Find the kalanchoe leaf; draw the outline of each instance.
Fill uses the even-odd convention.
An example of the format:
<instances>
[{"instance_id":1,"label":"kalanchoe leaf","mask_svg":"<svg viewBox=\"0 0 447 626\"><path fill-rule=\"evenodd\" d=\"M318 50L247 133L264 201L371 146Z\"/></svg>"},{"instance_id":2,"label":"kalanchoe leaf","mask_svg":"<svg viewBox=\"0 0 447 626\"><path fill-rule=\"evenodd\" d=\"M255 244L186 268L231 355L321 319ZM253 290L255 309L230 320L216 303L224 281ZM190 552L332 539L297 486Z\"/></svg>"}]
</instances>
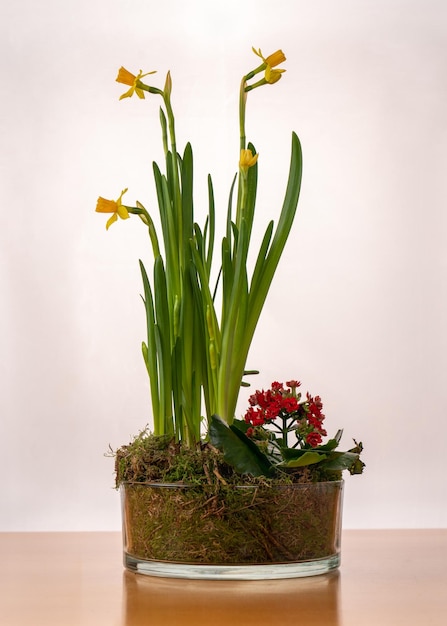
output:
<instances>
[{"instance_id":1,"label":"kalanchoe leaf","mask_svg":"<svg viewBox=\"0 0 447 626\"><path fill-rule=\"evenodd\" d=\"M359 458L361 453L363 450L363 446L362 442L357 442L354 438L355 447L349 450L348 453L353 453L357 455L357 460L353 463L351 467L348 468L351 475L358 474L362 474L365 466L365 463Z\"/></svg>"},{"instance_id":2,"label":"kalanchoe leaf","mask_svg":"<svg viewBox=\"0 0 447 626\"><path fill-rule=\"evenodd\" d=\"M211 443L217 448L222 451L226 462L233 466L235 470L243 474L250 474L253 476L270 476L274 472L274 468L267 458L258 448L244 433L234 426L230 427L218 416L212 415L209 432Z\"/></svg>"},{"instance_id":3,"label":"kalanchoe leaf","mask_svg":"<svg viewBox=\"0 0 447 626\"><path fill-rule=\"evenodd\" d=\"M324 469L331 471L338 471L347 470L351 471L351 468L356 465L359 460L359 454L351 452L333 452L330 456L328 460L324 464ZM362 473L357 471L356 473Z\"/></svg>"},{"instance_id":4,"label":"kalanchoe leaf","mask_svg":"<svg viewBox=\"0 0 447 626\"><path fill-rule=\"evenodd\" d=\"M232 425L245 434L250 427L251 429L251 425L244 420L234 419L233 423Z\"/></svg>"},{"instance_id":5,"label":"kalanchoe leaf","mask_svg":"<svg viewBox=\"0 0 447 626\"><path fill-rule=\"evenodd\" d=\"M358 458L349 469L350 474L353 475L358 474L362 474L365 466L365 463Z\"/></svg>"},{"instance_id":6,"label":"kalanchoe leaf","mask_svg":"<svg viewBox=\"0 0 447 626\"><path fill-rule=\"evenodd\" d=\"M310 451L302 448L283 448L281 451L283 458L287 461L301 458L301 457L305 454ZM327 458L325 454L323 458Z\"/></svg>"},{"instance_id":7,"label":"kalanchoe leaf","mask_svg":"<svg viewBox=\"0 0 447 626\"><path fill-rule=\"evenodd\" d=\"M318 446L318 450L327 451L331 451L337 448L339 444L343 431L339 430L334 438L327 441L325 444Z\"/></svg>"},{"instance_id":8,"label":"kalanchoe leaf","mask_svg":"<svg viewBox=\"0 0 447 626\"><path fill-rule=\"evenodd\" d=\"M334 438L337 442L338 443L339 443L342 437L343 433L343 429L339 429L336 434Z\"/></svg>"},{"instance_id":9,"label":"kalanchoe leaf","mask_svg":"<svg viewBox=\"0 0 447 626\"><path fill-rule=\"evenodd\" d=\"M281 466L285 466L291 468L301 467L321 462L322 461L327 458L327 455L319 453L315 451L302 450L303 454L298 458L292 459L286 462L281 464Z\"/></svg>"},{"instance_id":10,"label":"kalanchoe leaf","mask_svg":"<svg viewBox=\"0 0 447 626\"><path fill-rule=\"evenodd\" d=\"M354 438L355 447L347 451L352 452L359 454L363 451L363 446L362 442L360 442L358 443Z\"/></svg>"}]
</instances>

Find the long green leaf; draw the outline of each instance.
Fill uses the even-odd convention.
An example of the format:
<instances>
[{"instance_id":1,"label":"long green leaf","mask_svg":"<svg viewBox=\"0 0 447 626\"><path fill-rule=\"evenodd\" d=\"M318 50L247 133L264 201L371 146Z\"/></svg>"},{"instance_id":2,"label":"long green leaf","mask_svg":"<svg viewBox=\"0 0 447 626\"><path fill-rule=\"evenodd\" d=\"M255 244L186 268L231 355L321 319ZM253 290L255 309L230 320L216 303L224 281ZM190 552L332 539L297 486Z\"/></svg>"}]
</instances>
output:
<instances>
[{"instance_id":1,"label":"long green leaf","mask_svg":"<svg viewBox=\"0 0 447 626\"><path fill-rule=\"evenodd\" d=\"M172 401L171 397L172 391L171 345L171 321L169 311L166 277L162 257L157 257L154 266L154 287L156 323L155 324L156 329L155 336L157 351L159 358L160 374L159 378L160 384L160 408L163 412L163 419L166 424L166 433L172 433L174 427L171 425L172 417Z\"/></svg>"},{"instance_id":2,"label":"long green leaf","mask_svg":"<svg viewBox=\"0 0 447 626\"><path fill-rule=\"evenodd\" d=\"M143 346L143 354L149 376L152 406L154 422L154 430L159 433L160 425L160 409L159 388L158 369L157 352L154 329L155 323L154 305L152 292L146 270L141 260L139 262L142 276L144 291L144 295L143 300L146 314L147 340L146 351Z\"/></svg>"},{"instance_id":3,"label":"long green leaf","mask_svg":"<svg viewBox=\"0 0 447 626\"><path fill-rule=\"evenodd\" d=\"M215 231L215 208L214 193L212 181L211 176L208 176L208 205L209 209L207 222L209 230L208 235L208 245L206 253L206 266L208 274L210 277L213 255L214 251Z\"/></svg>"},{"instance_id":4,"label":"long green leaf","mask_svg":"<svg viewBox=\"0 0 447 626\"><path fill-rule=\"evenodd\" d=\"M187 143L184 152L181 169L181 180L182 192L181 196L182 208L182 224L181 253L183 268L186 264L185 254L189 255L189 241L192 235L194 222L193 213L193 156L191 144Z\"/></svg>"},{"instance_id":5,"label":"long green leaf","mask_svg":"<svg viewBox=\"0 0 447 626\"><path fill-rule=\"evenodd\" d=\"M295 216L301 186L302 168L302 154L300 142L296 134L292 132L292 151L288 182L283 206L271 246L260 271L256 275L256 283L252 282L250 289L250 328L255 328L286 242Z\"/></svg>"}]
</instances>

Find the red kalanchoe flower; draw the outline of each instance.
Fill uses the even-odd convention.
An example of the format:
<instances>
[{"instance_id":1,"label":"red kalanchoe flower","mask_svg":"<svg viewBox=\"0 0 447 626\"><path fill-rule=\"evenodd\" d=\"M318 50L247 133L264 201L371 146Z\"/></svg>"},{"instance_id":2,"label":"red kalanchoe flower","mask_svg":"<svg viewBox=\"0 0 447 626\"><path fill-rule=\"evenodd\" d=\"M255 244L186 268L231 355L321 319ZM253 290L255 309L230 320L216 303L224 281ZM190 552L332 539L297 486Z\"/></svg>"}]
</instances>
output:
<instances>
[{"instance_id":1,"label":"red kalanchoe flower","mask_svg":"<svg viewBox=\"0 0 447 626\"><path fill-rule=\"evenodd\" d=\"M274 382L273 382L271 386L271 390L274 392L279 392L283 391L283 384L276 381Z\"/></svg>"},{"instance_id":2,"label":"red kalanchoe flower","mask_svg":"<svg viewBox=\"0 0 447 626\"><path fill-rule=\"evenodd\" d=\"M324 421L325 415L321 412L323 405L319 396L312 397L308 392L307 394L307 400L308 406L307 408L309 416L320 422Z\"/></svg>"},{"instance_id":3,"label":"red kalanchoe flower","mask_svg":"<svg viewBox=\"0 0 447 626\"><path fill-rule=\"evenodd\" d=\"M321 435L326 437L327 433L326 430L322 427L322 423L326 416L322 412L323 405L320 397L318 396L313 397L307 392L307 407L306 416L309 426L313 428L310 433L306 436L306 442L314 445L311 441L316 441L317 437L308 441L310 435L318 435L320 439L319 443L321 443Z\"/></svg>"},{"instance_id":4,"label":"red kalanchoe flower","mask_svg":"<svg viewBox=\"0 0 447 626\"><path fill-rule=\"evenodd\" d=\"M245 415L245 419L246 423L250 423L253 426L257 426L262 425L266 422L262 411L258 409L254 409L253 407L249 407Z\"/></svg>"},{"instance_id":5,"label":"red kalanchoe flower","mask_svg":"<svg viewBox=\"0 0 447 626\"><path fill-rule=\"evenodd\" d=\"M267 390L258 390L249 397L249 407L245 415L245 421L253 427L266 425L279 417L293 419L300 422L299 430L304 440L311 445L318 445L321 441L321 437L326 435L326 431L322 427L324 416L322 412L323 405L319 396L313 397L307 392L307 401L300 402L300 394L295 394L295 388L300 385L300 381L290 380L285 384L289 388L285 389L283 383L275 381L271 384L271 388Z\"/></svg>"},{"instance_id":6,"label":"red kalanchoe flower","mask_svg":"<svg viewBox=\"0 0 447 626\"><path fill-rule=\"evenodd\" d=\"M322 443L322 437L320 433L314 431L309 433L306 437L306 443L310 445L312 447L316 447L320 444Z\"/></svg>"},{"instance_id":7,"label":"red kalanchoe flower","mask_svg":"<svg viewBox=\"0 0 447 626\"><path fill-rule=\"evenodd\" d=\"M266 391L262 390L262 391L257 390L249 399L250 406L245 416L246 422L255 425L260 425L267 421L270 421L278 417L282 407L281 403L282 399L281 384L277 382L276 391L272 389Z\"/></svg>"},{"instance_id":8,"label":"red kalanchoe flower","mask_svg":"<svg viewBox=\"0 0 447 626\"><path fill-rule=\"evenodd\" d=\"M293 413L297 411L298 409L298 401L296 397L291 396L287 396L282 398L281 405L281 409L287 413Z\"/></svg>"},{"instance_id":9,"label":"red kalanchoe flower","mask_svg":"<svg viewBox=\"0 0 447 626\"><path fill-rule=\"evenodd\" d=\"M252 394L249 398L249 403L251 406L255 406L257 403L257 396L256 394Z\"/></svg>"}]
</instances>

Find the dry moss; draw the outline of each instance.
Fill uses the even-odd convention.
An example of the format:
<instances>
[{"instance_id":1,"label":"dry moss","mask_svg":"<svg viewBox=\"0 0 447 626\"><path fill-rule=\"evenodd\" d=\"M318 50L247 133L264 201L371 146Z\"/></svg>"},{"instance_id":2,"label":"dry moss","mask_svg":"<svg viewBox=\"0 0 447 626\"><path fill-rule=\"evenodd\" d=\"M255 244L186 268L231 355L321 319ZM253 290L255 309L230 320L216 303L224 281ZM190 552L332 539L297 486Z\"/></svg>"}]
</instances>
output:
<instances>
[{"instance_id":1,"label":"dry moss","mask_svg":"<svg viewBox=\"0 0 447 626\"><path fill-rule=\"evenodd\" d=\"M272 486L268 485L239 488L227 486L211 487L180 487L162 488L145 484L128 484L124 486L124 514L126 522L126 551L135 557L152 560L209 564L282 563L326 557L336 553L339 482L313 484Z\"/></svg>"}]
</instances>

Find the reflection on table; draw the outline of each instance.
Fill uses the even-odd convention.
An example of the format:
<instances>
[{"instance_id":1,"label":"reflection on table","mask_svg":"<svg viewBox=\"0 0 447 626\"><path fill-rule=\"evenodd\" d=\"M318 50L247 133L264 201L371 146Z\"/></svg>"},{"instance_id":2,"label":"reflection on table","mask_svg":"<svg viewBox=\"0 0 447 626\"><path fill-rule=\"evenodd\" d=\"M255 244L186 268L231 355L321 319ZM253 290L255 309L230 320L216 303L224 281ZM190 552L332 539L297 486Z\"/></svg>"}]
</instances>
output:
<instances>
[{"instance_id":1,"label":"reflection on table","mask_svg":"<svg viewBox=\"0 0 447 626\"><path fill-rule=\"evenodd\" d=\"M339 600L340 578L339 572L332 572L324 575L306 578L263 581L206 581L182 580L148 577L125 571L123 578L124 602L123 625L147 623L157 625L180 625L213 626L241 624L268 624L286 626L301 623L311 626L323 624L327 626L339 626Z\"/></svg>"}]
</instances>

